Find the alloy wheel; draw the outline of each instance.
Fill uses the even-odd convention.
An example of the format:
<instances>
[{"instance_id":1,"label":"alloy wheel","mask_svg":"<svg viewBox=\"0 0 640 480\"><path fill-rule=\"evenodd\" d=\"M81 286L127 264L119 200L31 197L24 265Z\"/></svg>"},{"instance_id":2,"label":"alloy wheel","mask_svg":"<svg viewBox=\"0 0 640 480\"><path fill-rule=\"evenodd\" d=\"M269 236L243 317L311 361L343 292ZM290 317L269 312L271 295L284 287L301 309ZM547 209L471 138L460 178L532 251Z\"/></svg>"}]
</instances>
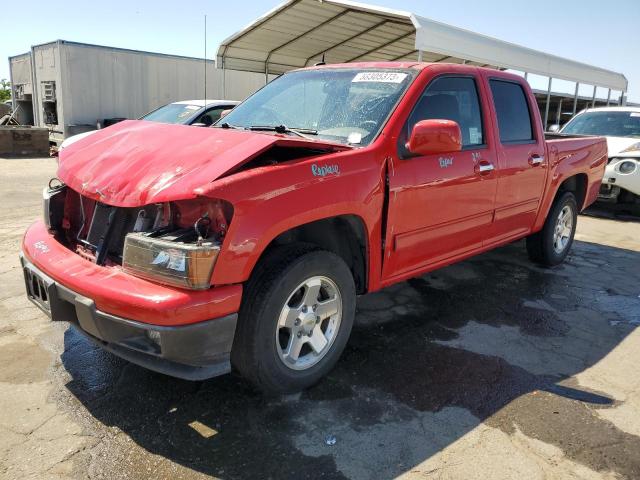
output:
<instances>
[{"instance_id":1,"label":"alloy wheel","mask_svg":"<svg viewBox=\"0 0 640 480\"><path fill-rule=\"evenodd\" d=\"M301 283L289 296L279 315L275 339L277 352L284 365L294 370L305 370L317 364L329 351L337 336L342 317L342 299L340 291L335 282L325 276L314 276Z\"/></svg>"}]
</instances>

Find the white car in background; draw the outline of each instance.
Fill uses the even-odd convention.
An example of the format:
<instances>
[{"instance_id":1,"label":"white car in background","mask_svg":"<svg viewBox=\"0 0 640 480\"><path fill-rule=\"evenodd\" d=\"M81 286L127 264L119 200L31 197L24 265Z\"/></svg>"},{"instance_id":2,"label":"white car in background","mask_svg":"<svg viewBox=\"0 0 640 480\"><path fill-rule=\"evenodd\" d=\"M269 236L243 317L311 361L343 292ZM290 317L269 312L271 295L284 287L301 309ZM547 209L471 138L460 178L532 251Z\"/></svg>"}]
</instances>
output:
<instances>
[{"instance_id":1,"label":"white car in background","mask_svg":"<svg viewBox=\"0 0 640 480\"><path fill-rule=\"evenodd\" d=\"M141 120L152 121L162 123L180 124L206 127L210 126L217 121L225 110L232 109L241 102L226 100L188 100L186 101L173 102L158 108L139 118ZM93 130L72 136L64 140L58 149L61 150L81 139L91 135L98 130Z\"/></svg>"},{"instance_id":2,"label":"white car in background","mask_svg":"<svg viewBox=\"0 0 640 480\"><path fill-rule=\"evenodd\" d=\"M561 129L559 133L572 134L597 135L606 137L608 148L608 165L605 172L599 196L600 200L618 203L640 204L640 108L634 107L603 107L584 110L575 116Z\"/></svg>"}]
</instances>

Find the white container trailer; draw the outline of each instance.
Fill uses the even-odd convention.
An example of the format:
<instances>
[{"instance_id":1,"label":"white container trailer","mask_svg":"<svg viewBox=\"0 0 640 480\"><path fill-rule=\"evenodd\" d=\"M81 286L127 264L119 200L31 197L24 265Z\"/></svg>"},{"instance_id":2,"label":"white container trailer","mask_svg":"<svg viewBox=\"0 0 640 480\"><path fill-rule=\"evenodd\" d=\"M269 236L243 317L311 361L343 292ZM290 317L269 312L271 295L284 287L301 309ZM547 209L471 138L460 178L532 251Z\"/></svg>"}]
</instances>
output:
<instances>
[{"instance_id":1,"label":"white container trailer","mask_svg":"<svg viewBox=\"0 0 640 480\"><path fill-rule=\"evenodd\" d=\"M26 53L14 57L10 57L10 79L13 89L12 94L13 104L13 108L17 109L14 115L16 119L20 124L27 125L34 125L32 101L33 96L32 81L31 54Z\"/></svg>"},{"instance_id":2,"label":"white container trailer","mask_svg":"<svg viewBox=\"0 0 640 480\"><path fill-rule=\"evenodd\" d=\"M120 118L137 118L164 104L181 100L205 98L205 63L202 59L107 47L60 40L32 47L29 53L10 58L11 79L14 87L14 98L22 113L21 122L50 128L52 142L60 143L66 137L96 128L97 124ZM241 100L264 85L264 75L233 71L224 72L215 68L215 62L210 60L207 64L207 98Z\"/></svg>"}]
</instances>

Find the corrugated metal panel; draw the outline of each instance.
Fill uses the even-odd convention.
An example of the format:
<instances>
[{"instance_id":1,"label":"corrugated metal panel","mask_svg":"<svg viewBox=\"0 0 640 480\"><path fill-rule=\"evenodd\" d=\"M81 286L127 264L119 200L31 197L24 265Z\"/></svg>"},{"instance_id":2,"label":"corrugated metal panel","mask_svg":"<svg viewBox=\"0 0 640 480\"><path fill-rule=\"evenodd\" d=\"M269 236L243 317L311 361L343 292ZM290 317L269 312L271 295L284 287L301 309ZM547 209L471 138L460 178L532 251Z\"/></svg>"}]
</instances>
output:
<instances>
[{"instance_id":1,"label":"corrugated metal panel","mask_svg":"<svg viewBox=\"0 0 640 480\"><path fill-rule=\"evenodd\" d=\"M318 60L325 52L327 61L342 62L365 55L369 55L378 48L414 32L409 15L405 13L370 11L355 3L340 4L313 0L292 0L281 5L261 18L247 29L235 35L221 45L219 55L225 68L282 73L293 68L303 67ZM405 48L408 55L414 46L398 44L395 51L383 52L381 58L400 55L398 48Z\"/></svg>"},{"instance_id":2,"label":"corrugated metal panel","mask_svg":"<svg viewBox=\"0 0 640 480\"><path fill-rule=\"evenodd\" d=\"M354 58L364 53L381 45L380 39L388 41L399 35L402 35L410 31L413 31L411 25L377 19L380 20L374 26L364 33L358 35L343 43L339 43L327 50L326 61L332 63L344 62L351 58ZM312 58L317 61L321 57L321 53ZM411 47L406 53L407 54L414 49Z\"/></svg>"},{"instance_id":3,"label":"corrugated metal panel","mask_svg":"<svg viewBox=\"0 0 640 480\"><path fill-rule=\"evenodd\" d=\"M405 12L344 0L289 0L269 12L244 29L222 42L217 55L223 67L233 69L278 74L317 62L324 54L327 62L418 60L418 50L423 50L422 61L443 61L501 68L511 68L625 91L628 83L623 75L539 52L437 22Z\"/></svg>"}]
</instances>

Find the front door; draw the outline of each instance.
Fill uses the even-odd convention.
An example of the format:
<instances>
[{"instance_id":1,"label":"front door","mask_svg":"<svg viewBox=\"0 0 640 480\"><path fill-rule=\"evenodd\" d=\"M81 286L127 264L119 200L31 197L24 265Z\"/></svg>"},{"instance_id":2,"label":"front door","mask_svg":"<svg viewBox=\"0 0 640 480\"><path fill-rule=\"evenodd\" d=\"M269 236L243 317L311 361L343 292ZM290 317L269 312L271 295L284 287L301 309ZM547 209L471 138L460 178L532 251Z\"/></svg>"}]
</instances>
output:
<instances>
[{"instance_id":1,"label":"front door","mask_svg":"<svg viewBox=\"0 0 640 480\"><path fill-rule=\"evenodd\" d=\"M497 174L494 150L488 147L485 133L488 128L487 116L483 113L478 93L477 79L472 76L441 76L431 81L421 96L408 119L399 148L399 159L393 158L389 171L389 189L388 222L383 270L384 281L406 276L480 247L492 221ZM462 129L463 151L442 155L411 156L403 146L415 122L425 119L446 119L456 121Z\"/></svg>"}]
</instances>

